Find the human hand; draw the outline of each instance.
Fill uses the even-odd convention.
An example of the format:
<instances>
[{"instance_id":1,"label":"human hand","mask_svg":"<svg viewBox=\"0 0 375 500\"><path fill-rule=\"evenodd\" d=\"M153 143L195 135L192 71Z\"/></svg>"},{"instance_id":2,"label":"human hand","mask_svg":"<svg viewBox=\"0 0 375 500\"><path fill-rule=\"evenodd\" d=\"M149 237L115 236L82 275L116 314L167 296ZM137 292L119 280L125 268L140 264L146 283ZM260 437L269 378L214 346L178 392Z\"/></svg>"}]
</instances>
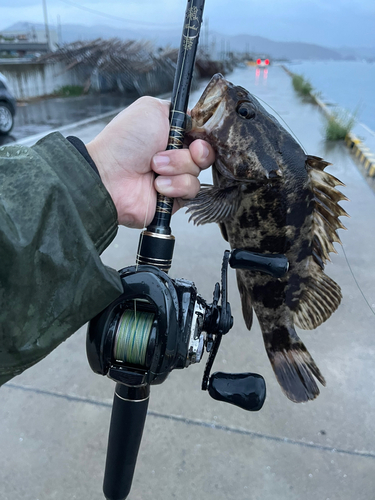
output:
<instances>
[{"instance_id":1,"label":"human hand","mask_svg":"<svg viewBox=\"0 0 375 500\"><path fill-rule=\"evenodd\" d=\"M118 213L118 223L126 226L141 228L148 225L152 220L155 212L157 192L175 199L173 213L183 205L183 199L194 198L199 190L200 184L197 178L201 170L207 168L214 162L215 156L213 149L206 141L196 140L186 149L166 151L169 133L169 102L151 97L141 97L118 115L86 146L89 153L98 168L101 178L115 205ZM154 172L160 175L155 180Z\"/></svg>"}]
</instances>

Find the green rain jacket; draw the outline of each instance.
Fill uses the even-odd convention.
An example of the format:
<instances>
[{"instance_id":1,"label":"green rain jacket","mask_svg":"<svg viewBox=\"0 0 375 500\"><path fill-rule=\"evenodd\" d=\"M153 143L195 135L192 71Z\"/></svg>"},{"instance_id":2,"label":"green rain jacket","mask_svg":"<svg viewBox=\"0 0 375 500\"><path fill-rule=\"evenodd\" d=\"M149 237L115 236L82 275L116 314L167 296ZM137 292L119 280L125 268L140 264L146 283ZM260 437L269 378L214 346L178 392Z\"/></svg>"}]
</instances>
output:
<instances>
[{"instance_id":1,"label":"green rain jacket","mask_svg":"<svg viewBox=\"0 0 375 500\"><path fill-rule=\"evenodd\" d=\"M116 298L122 291L120 279L116 271L103 265L98 255L110 244L117 232L117 212L112 200L97 175L77 149L58 133L52 133L30 148L18 145L0 147L0 385L39 361Z\"/></svg>"}]
</instances>

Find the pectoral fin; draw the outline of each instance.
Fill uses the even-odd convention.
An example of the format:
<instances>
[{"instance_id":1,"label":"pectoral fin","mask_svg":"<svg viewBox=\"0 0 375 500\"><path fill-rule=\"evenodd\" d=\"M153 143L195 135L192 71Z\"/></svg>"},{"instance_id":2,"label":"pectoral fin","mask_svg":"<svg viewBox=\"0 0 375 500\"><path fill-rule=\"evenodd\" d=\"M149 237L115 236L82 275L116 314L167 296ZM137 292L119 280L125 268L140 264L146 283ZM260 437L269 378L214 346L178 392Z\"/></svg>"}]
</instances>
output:
<instances>
[{"instance_id":1,"label":"pectoral fin","mask_svg":"<svg viewBox=\"0 0 375 500\"><path fill-rule=\"evenodd\" d=\"M191 213L189 221L193 220L194 224L198 225L215 222L216 223L220 223L230 216L235 214L238 208L240 201L240 187L237 185L221 188L210 185L202 184L201 188L197 196L192 200L186 203L187 208L187 213Z\"/></svg>"}]
</instances>

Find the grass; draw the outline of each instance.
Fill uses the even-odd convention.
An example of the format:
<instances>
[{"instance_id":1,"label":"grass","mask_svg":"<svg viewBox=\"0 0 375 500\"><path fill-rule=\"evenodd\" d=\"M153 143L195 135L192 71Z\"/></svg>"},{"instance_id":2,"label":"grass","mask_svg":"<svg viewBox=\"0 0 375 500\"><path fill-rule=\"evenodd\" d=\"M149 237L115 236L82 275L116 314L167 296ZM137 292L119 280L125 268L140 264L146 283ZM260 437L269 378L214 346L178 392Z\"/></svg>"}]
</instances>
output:
<instances>
[{"instance_id":1,"label":"grass","mask_svg":"<svg viewBox=\"0 0 375 500\"><path fill-rule=\"evenodd\" d=\"M84 89L83 86L75 85L66 85L56 89L55 93L57 96L64 97L73 97L80 96L84 93Z\"/></svg>"},{"instance_id":2,"label":"grass","mask_svg":"<svg viewBox=\"0 0 375 500\"><path fill-rule=\"evenodd\" d=\"M294 74L292 78L292 83L295 90L301 95L305 97L313 97L312 94L313 88L310 82L301 75L297 74Z\"/></svg>"},{"instance_id":3,"label":"grass","mask_svg":"<svg viewBox=\"0 0 375 500\"><path fill-rule=\"evenodd\" d=\"M356 119L357 112L351 113L345 110L332 111L331 115L327 118L327 122L325 128L325 137L327 141L333 141L344 140L353 127ZM295 91L303 97L308 98L317 103L317 98L320 97L319 93L315 92L311 84L304 76L297 74L292 74L292 83Z\"/></svg>"},{"instance_id":4,"label":"grass","mask_svg":"<svg viewBox=\"0 0 375 500\"><path fill-rule=\"evenodd\" d=\"M352 128L355 122L355 115L351 114L347 111L336 111L329 117L325 129L325 134L326 140L331 141L344 140L346 136Z\"/></svg>"}]
</instances>

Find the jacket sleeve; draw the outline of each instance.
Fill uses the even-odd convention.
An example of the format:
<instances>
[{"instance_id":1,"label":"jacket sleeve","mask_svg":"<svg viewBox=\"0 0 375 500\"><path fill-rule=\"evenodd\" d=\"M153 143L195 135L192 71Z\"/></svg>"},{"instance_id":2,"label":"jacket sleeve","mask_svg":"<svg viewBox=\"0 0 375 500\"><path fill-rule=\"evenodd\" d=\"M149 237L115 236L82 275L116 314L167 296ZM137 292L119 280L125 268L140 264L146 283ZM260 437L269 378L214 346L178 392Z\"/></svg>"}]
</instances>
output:
<instances>
[{"instance_id":1,"label":"jacket sleeve","mask_svg":"<svg viewBox=\"0 0 375 500\"><path fill-rule=\"evenodd\" d=\"M17 145L0 148L0 385L40 360L122 293L121 283L117 272L103 265L98 255L110 244L117 232L117 212L109 195L98 177L78 151L57 132L49 135L30 148Z\"/></svg>"}]
</instances>

